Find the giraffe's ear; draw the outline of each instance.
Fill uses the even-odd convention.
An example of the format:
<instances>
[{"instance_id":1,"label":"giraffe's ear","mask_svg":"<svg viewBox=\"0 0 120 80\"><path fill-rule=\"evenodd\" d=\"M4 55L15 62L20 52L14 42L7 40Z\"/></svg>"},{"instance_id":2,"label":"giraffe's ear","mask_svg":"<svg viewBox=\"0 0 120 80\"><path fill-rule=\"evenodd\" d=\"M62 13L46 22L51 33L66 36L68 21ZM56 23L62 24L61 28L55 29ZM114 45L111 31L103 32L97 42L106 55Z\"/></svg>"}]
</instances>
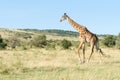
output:
<instances>
[{"instance_id":1,"label":"giraffe's ear","mask_svg":"<svg viewBox=\"0 0 120 80\"><path fill-rule=\"evenodd\" d=\"M66 13L63 14L66 15Z\"/></svg>"}]
</instances>

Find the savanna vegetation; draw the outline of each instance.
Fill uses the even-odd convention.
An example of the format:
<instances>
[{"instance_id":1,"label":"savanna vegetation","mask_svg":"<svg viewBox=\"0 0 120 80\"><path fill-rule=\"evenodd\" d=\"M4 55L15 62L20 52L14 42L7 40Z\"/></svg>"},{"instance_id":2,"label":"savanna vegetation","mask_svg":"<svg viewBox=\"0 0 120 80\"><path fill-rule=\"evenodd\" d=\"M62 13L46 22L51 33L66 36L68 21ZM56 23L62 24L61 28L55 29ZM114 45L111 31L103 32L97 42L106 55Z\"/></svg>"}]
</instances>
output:
<instances>
[{"instance_id":1,"label":"savanna vegetation","mask_svg":"<svg viewBox=\"0 0 120 80\"><path fill-rule=\"evenodd\" d=\"M79 43L78 34L77 32L68 31L56 30L37 30L25 29L13 30L0 28L0 33L1 34L0 41L0 80L119 80L120 78L120 50L120 34L116 35L98 35L100 40L100 45L105 55L106 53L106 57L102 56L102 63L99 63L99 55L95 53L92 57L91 61L88 63L80 64L75 48L77 47ZM86 61L89 56L89 44L86 44ZM82 58L82 53L81 56Z\"/></svg>"}]
</instances>

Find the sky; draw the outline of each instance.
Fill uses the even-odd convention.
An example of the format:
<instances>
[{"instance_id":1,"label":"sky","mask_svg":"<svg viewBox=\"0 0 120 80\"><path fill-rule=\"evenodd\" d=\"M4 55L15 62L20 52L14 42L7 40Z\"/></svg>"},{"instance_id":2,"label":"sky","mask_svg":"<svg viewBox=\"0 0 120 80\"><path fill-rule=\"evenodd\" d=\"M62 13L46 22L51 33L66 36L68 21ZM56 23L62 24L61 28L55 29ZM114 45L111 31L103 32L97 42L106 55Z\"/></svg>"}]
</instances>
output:
<instances>
[{"instance_id":1,"label":"sky","mask_svg":"<svg viewBox=\"0 0 120 80\"><path fill-rule=\"evenodd\" d=\"M118 35L120 32L120 0L0 0L0 28L22 29L41 29L39 30L46 29L58 29L63 30L76 31L67 21L61 22L59 21L61 17L65 12L69 16L75 21L80 24L85 26L92 32L98 34L109 34Z\"/></svg>"}]
</instances>

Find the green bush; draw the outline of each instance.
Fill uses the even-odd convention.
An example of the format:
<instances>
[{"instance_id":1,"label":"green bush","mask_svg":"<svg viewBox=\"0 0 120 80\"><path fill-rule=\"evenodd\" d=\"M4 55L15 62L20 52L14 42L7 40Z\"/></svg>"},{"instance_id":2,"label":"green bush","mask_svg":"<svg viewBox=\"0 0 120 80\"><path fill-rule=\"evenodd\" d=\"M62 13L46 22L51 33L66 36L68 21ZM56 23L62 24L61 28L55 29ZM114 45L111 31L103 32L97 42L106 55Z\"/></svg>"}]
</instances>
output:
<instances>
[{"instance_id":1,"label":"green bush","mask_svg":"<svg viewBox=\"0 0 120 80\"><path fill-rule=\"evenodd\" d=\"M67 49L72 46L71 42L65 39L61 41L62 47L65 49Z\"/></svg>"},{"instance_id":2,"label":"green bush","mask_svg":"<svg viewBox=\"0 0 120 80\"><path fill-rule=\"evenodd\" d=\"M0 34L0 49L6 49L4 48L8 45L5 43L4 43L2 38Z\"/></svg>"},{"instance_id":3,"label":"green bush","mask_svg":"<svg viewBox=\"0 0 120 80\"><path fill-rule=\"evenodd\" d=\"M117 48L119 48L120 50L120 32L117 37L116 44Z\"/></svg>"},{"instance_id":4,"label":"green bush","mask_svg":"<svg viewBox=\"0 0 120 80\"><path fill-rule=\"evenodd\" d=\"M14 49L18 46L21 46L21 41L22 40L18 39L18 37L14 35L15 36L10 37L8 41L7 42L8 46L12 48L13 49Z\"/></svg>"},{"instance_id":5,"label":"green bush","mask_svg":"<svg viewBox=\"0 0 120 80\"><path fill-rule=\"evenodd\" d=\"M46 49L55 49L56 45L56 41L52 40L48 40L47 42L47 46Z\"/></svg>"},{"instance_id":6,"label":"green bush","mask_svg":"<svg viewBox=\"0 0 120 80\"><path fill-rule=\"evenodd\" d=\"M37 36L37 37L33 39L32 44L33 45L37 47L42 47L42 48L46 46L47 44L46 36L44 35L41 35Z\"/></svg>"},{"instance_id":7,"label":"green bush","mask_svg":"<svg viewBox=\"0 0 120 80\"><path fill-rule=\"evenodd\" d=\"M102 41L103 44L108 47L112 47L116 45L116 40L115 36L111 35L109 35L105 37Z\"/></svg>"}]
</instances>

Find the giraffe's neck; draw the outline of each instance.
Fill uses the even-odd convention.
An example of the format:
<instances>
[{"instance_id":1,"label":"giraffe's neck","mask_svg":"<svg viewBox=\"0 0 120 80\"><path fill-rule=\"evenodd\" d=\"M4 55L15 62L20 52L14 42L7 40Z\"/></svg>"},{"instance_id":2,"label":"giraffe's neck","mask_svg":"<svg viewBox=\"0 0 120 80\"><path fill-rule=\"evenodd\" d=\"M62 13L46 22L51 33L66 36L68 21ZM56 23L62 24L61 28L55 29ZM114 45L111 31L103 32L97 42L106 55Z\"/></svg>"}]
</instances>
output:
<instances>
[{"instance_id":1,"label":"giraffe's neck","mask_svg":"<svg viewBox=\"0 0 120 80\"><path fill-rule=\"evenodd\" d=\"M67 21L69 22L72 27L73 25L73 29L74 28L80 32L81 32L81 29L86 27L84 26L83 26L77 23L69 17L67 17Z\"/></svg>"}]
</instances>

